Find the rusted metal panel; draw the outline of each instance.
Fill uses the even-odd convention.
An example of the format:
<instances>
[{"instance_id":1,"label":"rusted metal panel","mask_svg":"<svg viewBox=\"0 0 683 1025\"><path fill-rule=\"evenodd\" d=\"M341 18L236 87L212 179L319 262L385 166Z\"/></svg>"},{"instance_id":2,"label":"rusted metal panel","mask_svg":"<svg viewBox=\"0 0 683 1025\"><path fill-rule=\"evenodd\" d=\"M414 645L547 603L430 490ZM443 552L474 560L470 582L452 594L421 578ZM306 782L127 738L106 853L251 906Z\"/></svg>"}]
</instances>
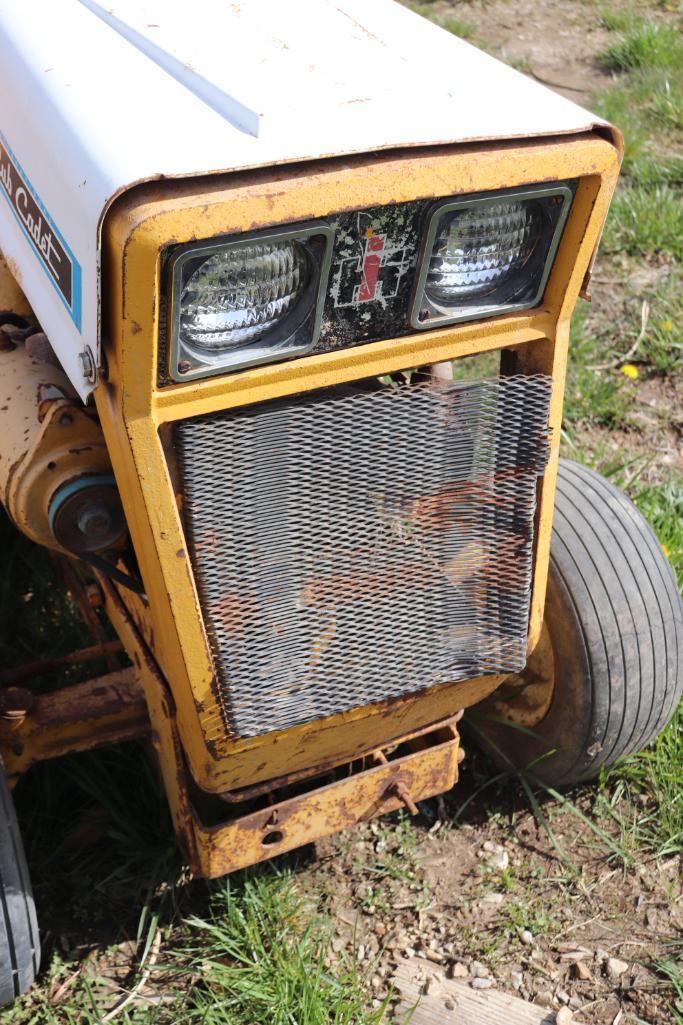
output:
<instances>
[{"instance_id":1,"label":"rusted metal panel","mask_svg":"<svg viewBox=\"0 0 683 1025\"><path fill-rule=\"evenodd\" d=\"M455 710L469 707L490 695L505 677L500 674L434 688L422 695L393 699L372 707L359 709L270 736L266 747L240 749L236 747L228 756L223 756L218 767L223 787L205 788L221 795L232 791L300 773L304 779L310 770L322 772L367 755L375 749L380 738L382 744L396 743L398 738L409 736L433 723L452 717ZM100 577L107 613L132 660L145 680L152 680L147 696L150 703L157 702L156 731L165 723L168 715L173 715L174 731L180 727L180 714L176 715L174 701L157 663L125 601L110 581ZM213 753L209 749L204 755L206 760L201 779L208 778L214 768L208 760ZM166 742L166 751L181 743L177 737ZM173 712L158 710L161 692L164 709L174 708ZM170 787L174 778L172 773L165 783Z\"/></svg>"},{"instance_id":2,"label":"rusted metal panel","mask_svg":"<svg viewBox=\"0 0 683 1025\"><path fill-rule=\"evenodd\" d=\"M203 875L212 878L259 862L405 806L417 814L417 803L450 789L457 781L459 741L457 731L452 721L422 735L423 749L392 761L383 760L375 766L300 796L274 804L259 811L215 828L196 827L197 848Z\"/></svg>"},{"instance_id":3,"label":"rusted metal panel","mask_svg":"<svg viewBox=\"0 0 683 1025\"><path fill-rule=\"evenodd\" d=\"M145 700L137 672L132 667L43 695L35 695L23 688L11 687L0 690L0 753L10 780L16 778L37 762L108 744L145 737L149 732L149 722Z\"/></svg>"},{"instance_id":4,"label":"rusted metal panel","mask_svg":"<svg viewBox=\"0 0 683 1025\"><path fill-rule=\"evenodd\" d=\"M213 877L250 865L380 814L412 804L445 791L455 784L461 755L456 725L461 711L425 729L412 731L397 739L396 745L405 741L411 752L392 761L393 745L370 753L354 774L299 796L270 805L264 810L212 828L202 824L190 798L190 780L176 722L177 712L171 693L132 620L110 582L102 581L107 609L135 664L145 693L151 726L150 737L158 758L176 833L195 874ZM284 780L271 777L271 787L279 787ZM267 834L282 833L281 837Z\"/></svg>"}]
</instances>

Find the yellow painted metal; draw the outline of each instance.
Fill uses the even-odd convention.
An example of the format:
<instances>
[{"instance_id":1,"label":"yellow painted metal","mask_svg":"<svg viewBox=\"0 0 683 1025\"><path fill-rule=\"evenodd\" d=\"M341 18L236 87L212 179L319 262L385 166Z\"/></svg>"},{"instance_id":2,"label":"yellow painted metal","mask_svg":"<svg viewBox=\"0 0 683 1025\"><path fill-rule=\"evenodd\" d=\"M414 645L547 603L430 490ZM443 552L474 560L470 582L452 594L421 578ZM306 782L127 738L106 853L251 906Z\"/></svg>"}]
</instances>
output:
<instances>
[{"instance_id":1,"label":"yellow painted metal","mask_svg":"<svg viewBox=\"0 0 683 1025\"><path fill-rule=\"evenodd\" d=\"M33 312L18 281L19 271L15 264L10 267L0 251L0 312L12 312L20 316L33 317Z\"/></svg>"},{"instance_id":2,"label":"yellow painted metal","mask_svg":"<svg viewBox=\"0 0 683 1025\"><path fill-rule=\"evenodd\" d=\"M368 749L402 732L408 715L423 725L484 697L500 682L500 676L435 688L422 695L351 712L287 732L242 740L229 736L219 713L212 667L164 444L165 426L175 420L492 349L514 348L523 370L540 369L553 376L550 417L553 436L549 466L540 488L529 645L534 648L541 629L558 452L570 317L601 230L618 172L619 153L597 134L532 142L447 148L330 162L199 181L146 185L122 197L103 226L109 377L98 385L95 396L149 600L150 626L163 673L167 676L177 708L178 729L194 777L202 788L216 793L327 760L356 739ZM454 195L564 179L580 180L542 305L534 311L421 333L165 388L157 386L157 367L162 310L162 256L167 245L321 217L340 211L428 197Z\"/></svg>"},{"instance_id":3,"label":"yellow painted metal","mask_svg":"<svg viewBox=\"0 0 683 1025\"><path fill-rule=\"evenodd\" d=\"M176 834L195 873L211 879L259 862L380 815L449 790L457 780L461 751L454 716L423 730L412 731L399 738L408 750L392 760L392 752L372 744L364 764L359 768L349 764L347 774L329 785L312 785L308 791L235 817L218 825L204 825L190 797L183 749L178 732L176 706L164 679L124 605L109 581L101 579L107 612L132 659L145 692L151 727L151 738L159 761Z\"/></svg>"},{"instance_id":4,"label":"yellow painted metal","mask_svg":"<svg viewBox=\"0 0 683 1025\"><path fill-rule=\"evenodd\" d=\"M416 803L445 792L456 784L458 772L459 739L455 726L443 725L432 731L433 740L430 745L393 761L376 759L378 764L297 797L290 798L221 826L196 830L197 848L202 874L212 878L246 867L408 805L416 812Z\"/></svg>"},{"instance_id":5,"label":"yellow painted metal","mask_svg":"<svg viewBox=\"0 0 683 1025\"><path fill-rule=\"evenodd\" d=\"M545 622L539 640L534 649L529 654L527 664L522 673L509 675L487 701L487 708L496 716L528 729L532 729L540 723L548 712L553 698L556 682L554 653L549 631Z\"/></svg>"},{"instance_id":6,"label":"yellow painted metal","mask_svg":"<svg viewBox=\"0 0 683 1025\"><path fill-rule=\"evenodd\" d=\"M85 410L61 369L30 357L21 344L12 350L0 351L0 499L17 527L35 541L59 551L64 551L55 540L48 522L48 508L50 500L60 486L86 473L111 473L111 465L101 428L95 417Z\"/></svg>"}]
</instances>

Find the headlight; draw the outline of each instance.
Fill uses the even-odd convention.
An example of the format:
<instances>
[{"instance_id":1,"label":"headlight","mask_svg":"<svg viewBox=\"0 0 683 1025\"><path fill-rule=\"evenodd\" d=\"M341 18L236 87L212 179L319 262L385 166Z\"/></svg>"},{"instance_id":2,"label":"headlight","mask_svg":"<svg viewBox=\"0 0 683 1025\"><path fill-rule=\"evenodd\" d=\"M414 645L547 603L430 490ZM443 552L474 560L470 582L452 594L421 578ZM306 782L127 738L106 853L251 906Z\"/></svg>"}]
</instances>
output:
<instances>
[{"instance_id":1,"label":"headlight","mask_svg":"<svg viewBox=\"0 0 683 1025\"><path fill-rule=\"evenodd\" d=\"M169 355L169 371L173 380L180 381L212 375L302 354L310 350L318 336L331 254L332 231L326 224L316 223L293 230L272 230L234 239L182 248L171 255L171 340Z\"/></svg>"},{"instance_id":2,"label":"headlight","mask_svg":"<svg viewBox=\"0 0 683 1025\"><path fill-rule=\"evenodd\" d=\"M443 202L431 208L411 316L412 327L424 329L446 323L480 318L535 306L541 299L570 205L572 192L565 184L550 188L536 187Z\"/></svg>"}]
</instances>

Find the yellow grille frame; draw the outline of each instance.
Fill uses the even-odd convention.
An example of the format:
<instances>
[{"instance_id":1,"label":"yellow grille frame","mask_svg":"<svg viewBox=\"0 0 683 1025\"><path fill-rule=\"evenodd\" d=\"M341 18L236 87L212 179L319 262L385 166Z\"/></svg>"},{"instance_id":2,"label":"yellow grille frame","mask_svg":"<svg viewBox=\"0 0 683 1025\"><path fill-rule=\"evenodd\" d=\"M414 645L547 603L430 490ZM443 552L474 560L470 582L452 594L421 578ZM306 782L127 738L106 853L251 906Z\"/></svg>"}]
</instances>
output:
<instances>
[{"instance_id":1,"label":"yellow grille frame","mask_svg":"<svg viewBox=\"0 0 683 1025\"><path fill-rule=\"evenodd\" d=\"M104 291L108 301L103 322L109 372L94 393L149 599L149 609L135 608L171 688L177 708L178 728L191 772L200 787L216 793L359 753L486 697L502 680L501 675L442 685L421 694L354 710L286 731L237 740L218 727L212 664L164 445L166 426L179 420L425 364L498 349L515 349L519 372L549 374L553 380L549 420L553 434L548 465L539 492L529 648L537 643L542 622L569 331L569 320L600 235L619 168L619 154L614 145L595 134L541 141L423 150L145 186L127 192L112 208L103 227ZM520 314L458 325L163 388L157 386L158 335L161 312L161 254L169 245L317 218L341 210L576 178L580 181L541 307Z\"/></svg>"}]
</instances>

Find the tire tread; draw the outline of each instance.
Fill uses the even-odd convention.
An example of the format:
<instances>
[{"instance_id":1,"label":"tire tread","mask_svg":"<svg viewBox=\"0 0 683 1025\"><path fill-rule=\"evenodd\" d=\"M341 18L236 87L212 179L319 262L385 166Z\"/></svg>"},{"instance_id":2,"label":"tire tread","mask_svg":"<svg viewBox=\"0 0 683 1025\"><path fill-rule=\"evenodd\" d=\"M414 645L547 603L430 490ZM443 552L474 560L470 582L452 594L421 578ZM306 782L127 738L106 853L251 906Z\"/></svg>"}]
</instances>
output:
<instances>
[{"instance_id":1,"label":"tire tread","mask_svg":"<svg viewBox=\"0 0 683 1025\"><path fill-rule=\"evenodd\" d=\"M557 486L551 555L553 567L571 597L586 645L594 698L592 733L599 735L601 748L589 764L582 764L583 752L578 752L573 768L566 774L571 780L594 776L600 768L642 748L656 736L672 716L683 691L682 656L683 608L673 574L655 535L631 502L603 477L587 467L561 459ZM598 700L598 690L607 698L607 706Z\"/></svg>"},{"instance_id":2,"label":"tire tread","mask_svg":"<svg viewBox=\"0 0 683 1025\"><path fill-rule=\"evenodd\" d=\"M40 960L40 947L36 913L25 856L11 797L0 760L0 1006L9 1004L28 989L36 977Z\"/></svg>"}]
</instances>

